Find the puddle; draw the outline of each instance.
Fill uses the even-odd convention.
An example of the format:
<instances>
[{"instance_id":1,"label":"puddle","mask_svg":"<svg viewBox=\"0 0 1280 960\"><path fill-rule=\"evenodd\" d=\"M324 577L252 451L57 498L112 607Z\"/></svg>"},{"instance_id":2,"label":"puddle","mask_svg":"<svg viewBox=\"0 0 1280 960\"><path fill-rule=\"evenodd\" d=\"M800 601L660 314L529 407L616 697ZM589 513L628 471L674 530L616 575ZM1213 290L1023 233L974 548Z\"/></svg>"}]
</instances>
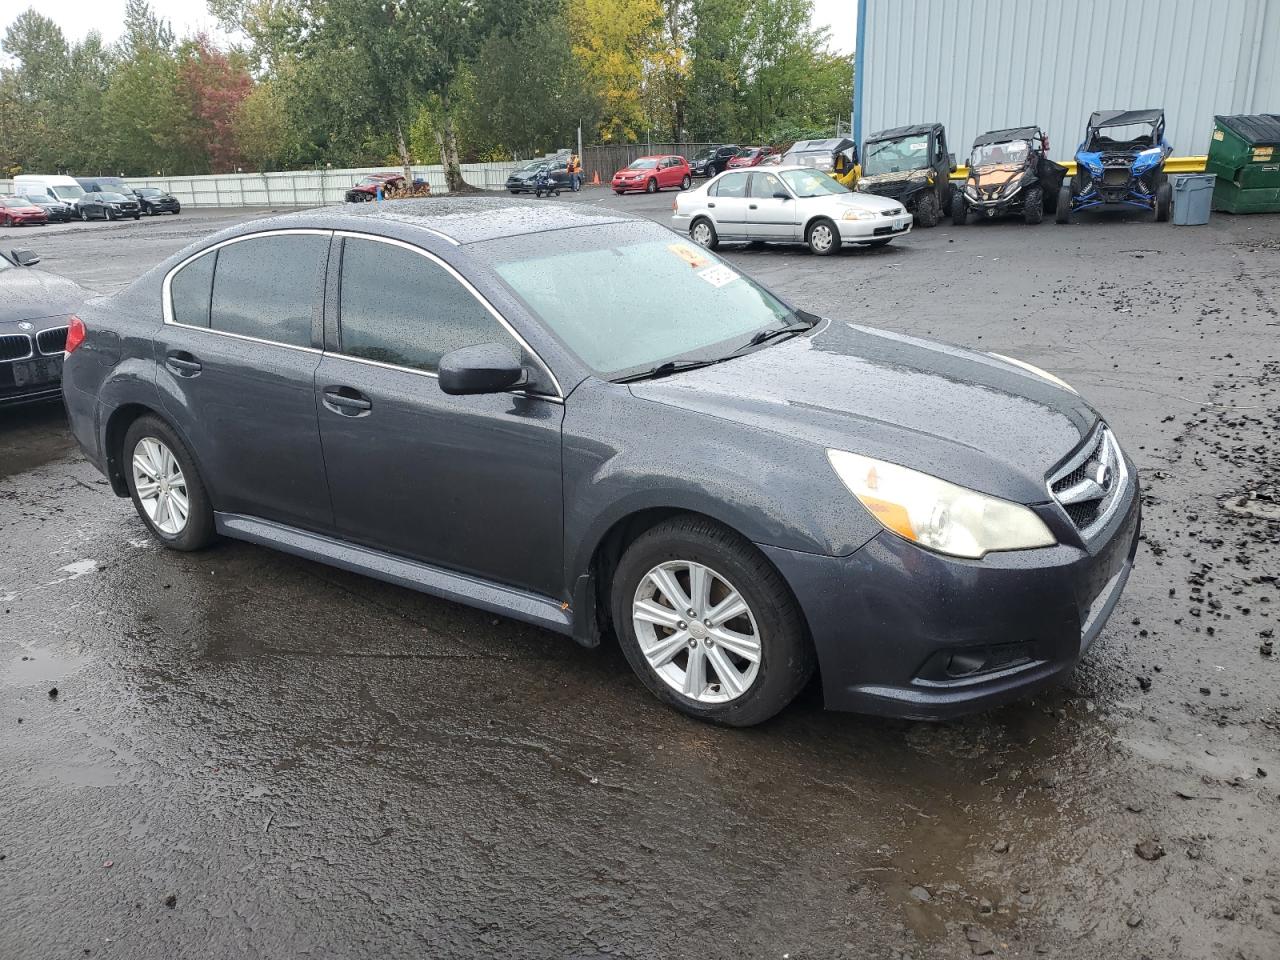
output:
<instances>
[{"instance_id":1,"label":"puddle","mask_svg":"<svg viewBox=\"0 0 1280 960\"><path fill-rule=\"evenodd\" d=\"M6 682L21 685L40 683L56 683L84 668L90 662L88 657L67 657L57 656L42 650L36 650L16 654L0 667L0 678Z\"/></svg>"}]
</instances>

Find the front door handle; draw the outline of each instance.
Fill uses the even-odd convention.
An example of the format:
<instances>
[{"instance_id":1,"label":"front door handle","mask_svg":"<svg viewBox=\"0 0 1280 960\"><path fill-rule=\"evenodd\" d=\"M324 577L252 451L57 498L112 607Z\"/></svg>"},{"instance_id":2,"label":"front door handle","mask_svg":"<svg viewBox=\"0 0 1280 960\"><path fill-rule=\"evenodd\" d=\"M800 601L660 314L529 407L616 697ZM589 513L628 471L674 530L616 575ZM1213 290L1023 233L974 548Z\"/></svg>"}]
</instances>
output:
<instances>
[{"instance_id":1,"label":"front door handle","mask_svg":"<svg viewBox=\"0 0 1280 960\"><path fill-rule=\"evenodd\" d=\"M706 204L708 208L713 208L717 205L716 204L712 202L710 202Z\"/></svg>"},{"instance_id":2,"label":"front door handle","mask_svg":"<svg viewBox=\"0 0 1280 960\"><path fill-rule=\"evenodd\" d=\"M361 416L366 415L371 411L372 403L366 396L353 388L342 386L326 387L323 394L325 406L335 413L346 416Z\"/></svg>"},{"instance_id":3,"label":"front door handle","mask_svg":"<svg viewBox=\"0 0 1280 960\"><path fill-rule=\"evenodd\" d=\"M185 351L172 351L167 354L165 362L167 368L176 375L184 377L194 377L202 371L202 365L194 356Z\"/></svg>"},{"instance_id":4,"label":"front door handle","mask_svg":"<svg viewBox=\"0 0 1280 960\"><path fill-rule=\"evenodd\" d=\"M754 210L758 209L758 205L756 204L750 204L748 209Z\"/></svg>"}]
</instances>

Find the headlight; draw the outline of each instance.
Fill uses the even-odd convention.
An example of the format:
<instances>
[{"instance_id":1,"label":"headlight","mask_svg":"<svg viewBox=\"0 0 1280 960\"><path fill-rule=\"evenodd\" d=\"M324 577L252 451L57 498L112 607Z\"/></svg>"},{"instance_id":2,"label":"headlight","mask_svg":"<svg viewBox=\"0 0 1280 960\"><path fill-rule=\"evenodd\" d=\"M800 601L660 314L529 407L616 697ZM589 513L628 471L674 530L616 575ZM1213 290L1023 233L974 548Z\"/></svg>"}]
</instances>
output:
<instances>
[{"instance_id":1,"label":"headlight","mask_svg":"<svg viewBox=\"0 0 1280 960\"><path fill-rule=\"evenodd\" d=\"M976 559L991 551L1037 548L1055 545L1056 540L1042 520L1027 507L989 496L901 466L842 451L828 449L828 458L840 479L884 528L920 546L948 555Z\"/></svg>"},{"instance_id":2,"label":"headlight","mask_svg":"<svg viewBox=\"0 0 1280 960\"><path fill-rule=\"evenodd\" d=\"M965 195L975 200L979 198L978 191L975 184L971 183L965 184L964 191Z\"/></svg>"},{"instance_id":3,"label":"headlight","mask_svg":"<svg viewBox=\"0 0 1280 960\"><path fill-rule=\"evenodd\" d=\"M1094 176L1101 176L1103 169L1102 163L1099 161L1084 161L1084 164L1087 170Z\"/></svg>"},{"instance_id":4,"label":"headlight","mask_svg":"<svg viewBox=\"0 0 1280 960\"><path fill-rule=\"evenodd\" d=\"M842 220L850 221L854 220L865 221L876 220L878 216L875 212L870 211L850 210L846 210L842 216Z\"/></svg>"},{"instance_id":5,"label":"headlight","mask_svg":"<svg viewBox=\"0 0 1280 960\"><path fill-rule=\"evenodd\" d=\"M1009 180L1002 189L1002 195L1008 197L1017 193L1022 187L1021 181L1017 179Z\"/></svg>"},{"instance_id":6,"label":"headlight","mask_svg":"<svg viewBox=\"0 0 1280 960\"><path fill-rule=\"evenodd\" d=\"M992 352L990 355L997 358L1013 364L1029 372L1069 391L1078 394L1074 387L1062 379L1032 364L1018 359Z\"/></svg>"},{"instance_id":7,"label":"headlight","mask_svg":"<svg viewBox=\"0 0 1280 960\"><path fill-rule=\"evenodd\" d=\"M856 186L856 190L865 192L868 186L866 179L858 179Z\"/></svg>"}]
</instances>

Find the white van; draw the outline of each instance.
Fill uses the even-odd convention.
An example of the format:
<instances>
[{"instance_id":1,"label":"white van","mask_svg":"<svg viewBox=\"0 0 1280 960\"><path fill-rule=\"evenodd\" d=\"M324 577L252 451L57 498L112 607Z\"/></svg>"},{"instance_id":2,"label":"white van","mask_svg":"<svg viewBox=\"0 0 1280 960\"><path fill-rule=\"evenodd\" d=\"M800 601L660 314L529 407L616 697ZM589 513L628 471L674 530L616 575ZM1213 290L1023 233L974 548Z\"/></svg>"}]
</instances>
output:
<instances>
[{"instance_id":1,"label":"white van","mask_svg":"<svg viewBox=\"0 0 1280 960\"><path fill-rule=\"evenodd\" d=\"M74 208L85 192L82 186L72 177L63 175L17 175L13 181L13 193L20 195L43 195L68 204Z\"/></svg>"}]
</instances>

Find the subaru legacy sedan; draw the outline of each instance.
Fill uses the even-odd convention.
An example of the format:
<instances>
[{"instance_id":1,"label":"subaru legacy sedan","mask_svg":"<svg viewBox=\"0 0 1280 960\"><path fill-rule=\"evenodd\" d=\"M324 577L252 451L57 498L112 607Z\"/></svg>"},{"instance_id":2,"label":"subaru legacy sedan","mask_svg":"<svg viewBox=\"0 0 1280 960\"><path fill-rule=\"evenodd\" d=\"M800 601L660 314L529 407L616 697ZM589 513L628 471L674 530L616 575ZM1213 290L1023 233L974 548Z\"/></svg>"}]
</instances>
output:
<instances>
[{"instance_id":1,"label":"subaru legacy sedan","mask_svg":"<svg viewBox=\"0 0 1280 960\"><path fill-rule=\"evenodd\" d=\"M589 647L615 637L641 681L660 699L695 717L741 726L761 722L787 705L817 672L827 707L932 719L1002 702L1065 677L1103 627L1127 579L1139 537L1138 475L1101 416L1067 384L1029 364L814 315L772 293L717 256L659 225L598 209L542 206L506 199L411 200L297 213L240 225L187 248L115 295L87 303L68 336L63 393L78 443L164 546L195 551L220 535L249 541L560 631Z\"/></svg>"}]
</instances>

